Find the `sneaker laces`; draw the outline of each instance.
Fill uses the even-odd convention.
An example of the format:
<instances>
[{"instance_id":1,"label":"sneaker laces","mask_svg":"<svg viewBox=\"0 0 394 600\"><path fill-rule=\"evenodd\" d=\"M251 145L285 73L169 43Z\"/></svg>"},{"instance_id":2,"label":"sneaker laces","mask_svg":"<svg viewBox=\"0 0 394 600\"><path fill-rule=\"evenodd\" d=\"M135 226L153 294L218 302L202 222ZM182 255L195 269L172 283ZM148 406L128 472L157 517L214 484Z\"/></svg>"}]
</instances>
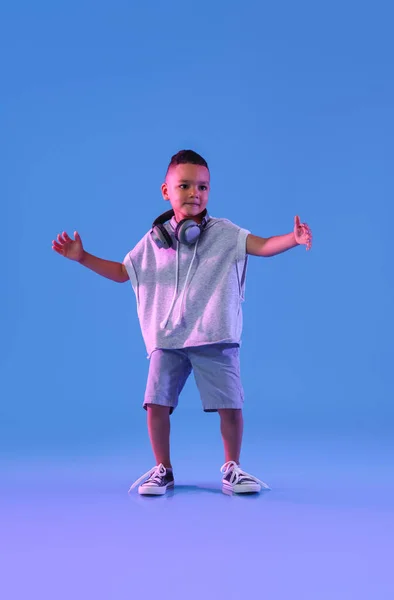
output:
<instances>
[{"instance_id":1,"label":"sneaker laces","mask_svg":"<svg viewBox=\"0 0 394 600\"><path fill-rule=\"evenodd\" d=\"M162 477L166 475L167 470L162 463L154 467L147 472L136 480L130 487L129 492L141 482L142 480L147 478L153 483L159 484Z\"/></svg>"},{"instance_id":2,"label":"sneaker laces","mask_svg":"<svg viewBox=\"0 0 394 600\"><path fill-rule=\"evenodd\" d=\"M240 483L243 479L247 479L252 480L260 484L263 488L267 489L271 489L266 483L251 475L241 469L238 464L234 461L228 461L220 468L221 472L225 475L232 471L232 473L229 482L233 485Z\"/></svg>"}]
</instances>

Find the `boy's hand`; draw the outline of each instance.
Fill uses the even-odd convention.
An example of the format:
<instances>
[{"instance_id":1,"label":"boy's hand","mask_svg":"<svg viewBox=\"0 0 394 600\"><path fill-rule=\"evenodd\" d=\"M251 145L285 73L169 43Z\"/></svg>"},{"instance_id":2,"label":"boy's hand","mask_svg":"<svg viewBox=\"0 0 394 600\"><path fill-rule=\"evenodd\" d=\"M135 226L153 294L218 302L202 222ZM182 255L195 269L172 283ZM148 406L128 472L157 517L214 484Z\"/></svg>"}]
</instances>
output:
<instances>
[{"instance_id":1,"label":"boy's hand","mask_svg":"<svg viewBox=\"0 0 394 600\"><path fill-rule=\"evenodd\" d=\"M75 231L74 234L75 240L71 239L66 232L57 235L57 241L55 240L52 241L52 249L61 255L67 258L78 262L82 260L84 252L82 241L77 231Z\"/></svg>"},{"instance_id":2,"label":"boy's hand","mask_svg":"<svg viewBox=\"0 0 394 600\"><path fill-rule=\"evenodd\" d=\"M312 246L312 233L309 227L306 223L300 223L300 219L298 215L295 218L294 233L295 239L298 244L306 245L306 250L310 250Z\"/></svg>"}]
</instances>

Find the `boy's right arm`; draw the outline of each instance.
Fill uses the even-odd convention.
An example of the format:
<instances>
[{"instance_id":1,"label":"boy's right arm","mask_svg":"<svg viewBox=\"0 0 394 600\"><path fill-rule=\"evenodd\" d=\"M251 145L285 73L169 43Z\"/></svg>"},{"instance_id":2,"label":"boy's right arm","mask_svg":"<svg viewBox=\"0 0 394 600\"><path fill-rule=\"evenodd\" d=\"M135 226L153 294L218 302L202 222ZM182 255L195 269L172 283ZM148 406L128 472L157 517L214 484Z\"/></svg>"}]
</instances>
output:
<instances>
[{"instance_id":1,"label":"boy's right arm","mask_svg":"<svg viewBox=\"0 0 394 600\"><path fill-rule=\"evenodd\" d=\"M105 260L88 253L84 251L82 259L79 261L80 263L98 274L103 276L116 282L123 283L129 280L128 274L124 264L117 262Z\"/></svg>"},{"instance_id":2,"label":"boy's right arm","mask_svg":"<svg viewBox=\"0 0 394 600\"><path fill-rule=\"evenodd\" d=\"M120 283L126 282L129 278L125 266L121 263L102 259L86 252L83 247L81 239L78 232L74 232L75 241L71 239L65 231L57 236L57 240L52 240L52 248L59 254L65 257L80 263L95 272L107 278Z\"/></svg>"}]
</instances>

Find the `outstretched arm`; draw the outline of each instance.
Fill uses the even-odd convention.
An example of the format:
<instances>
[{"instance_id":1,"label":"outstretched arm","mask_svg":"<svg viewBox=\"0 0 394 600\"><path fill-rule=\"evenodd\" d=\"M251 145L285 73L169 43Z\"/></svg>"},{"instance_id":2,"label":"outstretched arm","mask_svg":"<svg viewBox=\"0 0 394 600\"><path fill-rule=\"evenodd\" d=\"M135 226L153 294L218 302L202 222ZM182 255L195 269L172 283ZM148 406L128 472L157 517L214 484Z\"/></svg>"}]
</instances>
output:
<instances>
[{"instance_id":1,"label":"outstretched arm","mask_svg":"<svg viewBox=\"0 0 394 600\"><path fill-rule=\"evenodd\" d=\"M282 253L290 249L299 245L306 245L306 249L310 251L312 244L312 233L309 227L306 223L301 223L299 218L297 215L295 219L293 232L283 235L264 238L250 234L248 235L246 243L246 250L247 254L258 256L267 257Z\"/></svg>"},{"instance_id":2,"label":"outstretched arm","mask_svg":"<svg viewBox=\"0 0 394 600\"><path fill-rule=\"evenodd\" d=\"M58 235L56 240L52 240L52 249L61 255L65 257L80 263L98 274L119 283L126 282L129 278L125 266L121 263L102 259L86 252L83 247L82 241L77 231L74 234L75 240L71 239L66 232Z\"/></svg>"}]
</instances>

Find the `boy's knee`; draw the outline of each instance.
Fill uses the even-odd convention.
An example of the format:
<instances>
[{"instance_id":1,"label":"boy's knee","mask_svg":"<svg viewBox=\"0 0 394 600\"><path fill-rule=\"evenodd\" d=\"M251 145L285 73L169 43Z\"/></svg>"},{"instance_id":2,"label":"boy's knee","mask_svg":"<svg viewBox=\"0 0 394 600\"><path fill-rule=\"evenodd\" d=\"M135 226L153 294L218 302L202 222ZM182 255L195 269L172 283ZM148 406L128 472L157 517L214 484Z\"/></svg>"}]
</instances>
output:
<instances>
[{"instance_id":1,"label":"boy's knee","mask_svg":"<svg viewBox=\"0 0 394 600\"><path fill-rule=\"evenodd\" d=\"M146 410L152 415L165 415L171 414L172 410L173 410L172 407L156 404L155 404L150 403L145 405Z\"/></svg>"},{"instance_id":2,"label":"boy's knee","mask_svg":"<svg viewBox=\"0 0 394 600\"><path fill-rule=\"evenodd\" d=\"M242 417L242 410L240 409L234 409L228 408L230 409L218 409L219 414L221 419L232 422L235 422Z\"/></svg>"}]
</instances>

